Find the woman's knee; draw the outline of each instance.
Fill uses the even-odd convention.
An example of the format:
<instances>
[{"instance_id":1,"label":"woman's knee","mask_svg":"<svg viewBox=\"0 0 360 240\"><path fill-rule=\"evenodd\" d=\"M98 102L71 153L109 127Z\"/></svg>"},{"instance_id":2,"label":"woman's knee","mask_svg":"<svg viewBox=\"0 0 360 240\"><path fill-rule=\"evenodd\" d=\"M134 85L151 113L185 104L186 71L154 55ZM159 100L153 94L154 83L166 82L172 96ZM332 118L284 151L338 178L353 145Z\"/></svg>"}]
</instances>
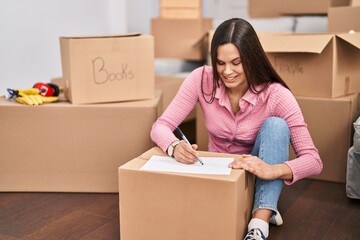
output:
<instances>
[{"instance_id":1,"label":"woman's knee","mask_svg":"<svg viewBox=\"0 0 360 240\"><path fill-rule=\"evenodd\" d=\"M267 130L270 131L275 131L277 135L283 133L283 135L288 136L289 136L290 132L289 128L285 120L281 118L277 117L268 117L264 122L262 126L262 128Z\"/></svg>"}]
</instances>

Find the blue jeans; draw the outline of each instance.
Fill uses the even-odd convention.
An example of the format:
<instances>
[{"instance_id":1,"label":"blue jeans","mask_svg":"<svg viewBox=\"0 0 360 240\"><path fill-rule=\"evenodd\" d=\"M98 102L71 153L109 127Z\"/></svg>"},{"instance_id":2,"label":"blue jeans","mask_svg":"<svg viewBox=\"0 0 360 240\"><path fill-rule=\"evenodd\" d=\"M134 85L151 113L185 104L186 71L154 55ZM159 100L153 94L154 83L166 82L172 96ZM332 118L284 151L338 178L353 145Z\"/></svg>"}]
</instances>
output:
<instances>
[{"instance_id":1,"label":"blue jeans","mask_svg":"<svg viewBox=\"0 0 360 240\"><path fill-rule=\"evenodd\" d=\"M282 119L277 117L270 117L263 122L256 139L251 155L259 157L262 160L269 164L279 164L288 160L289 158L290 132L286 122ZM252 213L253 212L259 209L269 209L277 212L277 203L284 183L282 179L271 180L269 181L256 178L255 183L255 191L253 207Z\"/></svg>"}]
</instances>

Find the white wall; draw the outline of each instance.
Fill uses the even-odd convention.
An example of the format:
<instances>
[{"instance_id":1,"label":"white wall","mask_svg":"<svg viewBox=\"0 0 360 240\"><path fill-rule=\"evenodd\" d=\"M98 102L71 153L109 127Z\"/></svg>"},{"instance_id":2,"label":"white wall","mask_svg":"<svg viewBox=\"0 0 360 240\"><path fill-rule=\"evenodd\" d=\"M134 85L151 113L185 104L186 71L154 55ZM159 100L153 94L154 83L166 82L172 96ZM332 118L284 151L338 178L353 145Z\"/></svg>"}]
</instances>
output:
<instances>
[{"instance_id":1,"label":"white wall","mask_svg":"<svg viewBox=\"0 0 360 240\"><path fill-rule=\"evenodd\" d=\"M126 13L126 0L11 0L0 0L0 95L4 94L7 88L20 88L22 89L32 87L35 82L50 82L51 79L62 75L61 70L61 59L59 43L59 36L66 35L94 35L122 33L127 32Z\"/></svg>"}]
</instances>

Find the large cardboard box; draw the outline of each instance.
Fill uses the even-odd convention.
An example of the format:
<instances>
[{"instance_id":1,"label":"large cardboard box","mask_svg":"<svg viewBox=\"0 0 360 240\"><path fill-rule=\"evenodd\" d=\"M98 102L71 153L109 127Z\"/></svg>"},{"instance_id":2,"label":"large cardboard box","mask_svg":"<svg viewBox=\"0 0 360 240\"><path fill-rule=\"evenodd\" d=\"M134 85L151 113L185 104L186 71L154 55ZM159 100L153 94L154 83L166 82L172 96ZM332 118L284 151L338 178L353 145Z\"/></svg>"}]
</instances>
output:
<instances>
[{"instance_id":1,"label":"large cardboard box","mask_svg":"<svg viewBox=\"0 0 360 240\"><path fill-rule=\"evenodd\" d=\"M243 238L246 232L253 200L254 176L242 170L232 170L230 175L211 175L176 173L141 171L140 169L152 155L165 155L160 148L155 147L136 158L123 165L119 169L119 195L120 217L120 231L121 239L132 240L146 239L151 240L165 239L180 240L201 240L205 239L238 240ZM211 156L228 157L233 155L205 152L199 152L201 156Z\"/></svg>"},{"instance_id":2,"label":"large cardboard box","mask_svg":"<svg viewBox=\"0 0 360 240\"><path fill-rule=\"evenodd\" d=\"M65 93L67 99L74 104L81 104L111 102L146 99L154 98L154 41L153 36L147 35L134 34L132 35L108 36L80 37L60 37L61 56L63 77L66 84Z\"/></svg>"},{"instance_id":3,"label":"large cardboard box","mask_svg":"<svg viewBox=\"0 0 360 240\"><path fill-rule=\"evenodd\" d=\"M288 84L294 95L298 96L332 98L338 97L358 92L360 88L360 33L350 34L346 33L342 34L332 34L328 33L320 34L271 34L261 33L259 37L263 47L275 69L284 80Z\"/></svg>"},{"instance_id":4,"label":"large cardboard box","mask_svg":"<svg viewBox=\"0 0 360 240\"><path fill-rule=\"evenodd\" d=\"M155 99L118 103L91 104L85 105L74 105L67 102L62 102L33 106L27 106L0 99L0 167L1 171L0 178L0 191L63 192L118 192L118 182L117 171L118 167L154 146L150 138L150 128L159 115L161 108L161 92L157 91Z\"/></svg>"},{"instance_id":5,"label":"large cardboard box","mask_svg":"<svg viewBox=\"0 0 360 240\"><path fill-rule=\"evenodd\" d=\"M310 133L316 147L318 148L320 156L324 164L323 172L319 175L310 178L344 183L346 179L347 154L349 149L352 145L353 132L353 123L360 116L359 99L358 94L348 96L334 99L328 99L305 97L298 97L296 98L301 108ZM296 156L292 148L290 152L290 157L293 158Z\"/></svg>"},{"instance_id":6,"label":"large cardboard box","mask_svg":"<svg viewBox=\"0 0 360 240\"><path fill-rule=\"evenodd\" d=\"M351 30L358 32L360 32L360 5L358 6L353 6L335 7L329 8L328 13L328 23L327 30L330 32L348 32Z\"/></svg>"},{"instance_id":7,"label":"large cardboard box","mask_svg":"<svg viewBox=\"0 0 360 240\"><path fill-rule=\"evenodd\" d=\"M207 49L207 31L212 28L212 19L208 18L192 19L169 19L153 18L151 21L151 32L155 40L155 58L176 58L186 60L202 61L206 59Z\"/></svg>"},{"instance_id":8,"label":"large cardboard box","mask_svg":"<svg viewBox=\"0 0 360 240\"><path fill-rule=\"evenodd\" d=\"M161 112L162 114L171 102L177 93L179 89L185 78L186 77L168 76L156 76L155 79L155 83L156 89L157 89L161 90L163 94L162 101L162 110ZM184 121L188 121L196 119L195 118L195 110L193 110L185 119Z\"/></svg>"},{"instance_id":9,"label":"large cardboard box","mask_svg":"<svg viewBox=\"0 0 360 240\"><path fill-rule=\"evenodd\" d=\"M293 1L281 0L250 0L248 4L249 4L249 14L251 18L257 18L276 17L286 15L326 15L329 7L334 6L342 6L349 5L349 0L316 0L318 1L310 0L297 0Z\"/></svg>"}]
</instances>

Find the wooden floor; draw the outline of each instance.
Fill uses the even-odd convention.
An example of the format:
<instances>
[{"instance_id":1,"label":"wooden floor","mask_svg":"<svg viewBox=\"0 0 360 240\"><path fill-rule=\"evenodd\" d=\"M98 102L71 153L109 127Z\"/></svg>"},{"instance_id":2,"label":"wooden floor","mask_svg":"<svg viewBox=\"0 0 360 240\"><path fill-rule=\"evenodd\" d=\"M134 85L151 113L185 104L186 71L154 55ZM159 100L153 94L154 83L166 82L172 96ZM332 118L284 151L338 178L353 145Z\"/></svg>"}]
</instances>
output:
<instances>
[{"instance_id":1,"label":"wooden floor","mask_svg":"<svg viewBox=\"0 0 360 240\"><path fill-rule=\"evenodd\" d=\"M68 240L73 239L120 239L118 194L94 194L66 193L0 193L0 239L40 239L53 240L64 239ZM360 240L360 201L350 199L346 197L344 184L333 183L306 179L291 186L285 186L278 206L284 219L284 224L279 227L271 226L269 240L297 240L326 240L338 239L343 240Z\"/></svg>"}]
</instances>

